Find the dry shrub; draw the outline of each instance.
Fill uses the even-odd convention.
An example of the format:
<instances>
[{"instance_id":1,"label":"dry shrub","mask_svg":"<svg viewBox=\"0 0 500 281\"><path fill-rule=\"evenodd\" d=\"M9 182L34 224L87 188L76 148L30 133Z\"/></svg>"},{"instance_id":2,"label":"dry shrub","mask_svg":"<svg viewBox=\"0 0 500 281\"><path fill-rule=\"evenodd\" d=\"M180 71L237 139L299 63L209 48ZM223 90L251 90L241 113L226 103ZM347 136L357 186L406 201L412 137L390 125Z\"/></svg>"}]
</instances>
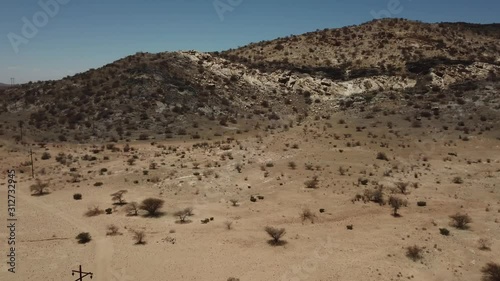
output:
<instances>
[{"instance_id":1,"label":"dry shrub","mask_svg":"<svg viewBox=\"0 0 500 281\"><path fill-rule=\"evenodd\" d=\"M147 211L149 216L154 217L160 215L159 210L159 209L163 208L164 200L156 198L149 198L144 200L143 200L140 206L138 207L142 210L143 210Z\"/></svg>"},{"instance_id":2,"label":"dry shrub","mask_svg":"<svg viewBox=\"0 0 500 281\"><path fill-rule=\"evenodd\" d=\"M482 281L500 281L500 265L495 263L491 263L493 262L489 263L481 269L481 271L483 274Z\"/></svg>"},{"instance_id":3,"label":"dry shrub","mask_svg":"<svg viewBox=\"0 0 500 281\"><path fill-rule=\"evenodd\" d=\"M407 201L401 198L395 196L391 196L388 201L388 203L393 209L393 216L398 217L401 215L398 212L398 210L402 207L406 207L407 205Z\"/></svg>"},{"instance_id":4,"label":"dry shrub","mask_svg":"<svg viewBox=\"0 0 500 281\"><path fill-rule=\"evenodd\" d=\"M316 217L315 213L310 210L311 209L306 208L305 210L304 208L300 214L300 218L301 216L302 222L303 222L307 220L310 220L313 224Z\"/></svg>"},{"instance_id":5,"label":"dry shrub","mask_svg":"<svg viewBox=\"0 0 500 281\"><path fill-rule=\"evenodd\" d=\"M232 205L236 207L237 205L238 207L239 200L237 199L230 199L230 201L232 204Z\"/></svg>"},{"instance_id":6,"label":"dry shrub","mask_svg":"<svg viewBox=\"0 0 500 281\"><path fill-rule=\"evenodd\" d=\"M362 198L365 203L368 202L374 202L379 204L380 205L385 205L386 202L385 201L383 192L383 188L379 187L381 188L375 189L367 189L365 190L363 196L362 194Z\"/></svg>"},{"instance_id":7,"label":"dry shrub","mask_svg":"<svg viewBox=\"0 0 500 281\"><path fill-rule=\"evenodd\" d=\"M90 217L98 216L99 215L104 214L104 211L97 206L92 206L94 207L89 207L87 211L85 212L85 216Z\"/></svg>"},{"instance_id":8,"label":"dry shrub","mask_svg":"<svg viewBox=\"0 0 500 281\"><path fill-rule=\"evenodd\" d=\"M35 194L32 194L36 196L41 196L49 193L46 190L49 184L50 183L45 183L40 180L41 179L36 179L36 183L30 186L30 191Z\"/></svg>"},{"instance_id":9,"label":"dry shrub","mask_svg":"<svg viewBox=\"0 0 500 281\"><path fill-rule=\"evenodd\" d=\"M119 233L119 228L115 225L112 224L107 226L107 231L106 235L111 236L115 236L121 233Z\"/></svg>"},{"instance_id":10,"label":"dry shrub","mask_svg":"<svg viewBox=\"0 0 500 281\"><path fill-rule=\"evenodd\" d=\"M463 183L463 179L462 178L457 176L458 177L454 177L452 181L453 183L457 184L461 184Z\"/></svg>"},{"instance_id":11,"label":"dry shrub","mask_svg":"<svg viewBox=\"0 0 500 281\"><path fill-rule=\"evenodd\" d=\"M491 250L491 248L492 244L490 240L486 238L480 238L478 241L479 249L485 251Z\"/></svg>"},{"instance_id":12,"label":"dry shrub","mask_svg":"<svg viewBox=\"0 0 500 281\"><path fill-rule=\"evenodd\" d=\"M416 245L412 246L407 247L406 256L414 261L416 261L420 259L422 259L422 255L423 249L420 247Z\"/></svg>"},{"instance_id":13,"label":"dry shrub","mask_svg":"<svg viewBox=\"0 0 500 281\"><path fill-rule=\"evenodd\" d=\"M132 203L128 203L125 207L125 210L128 214L130 216L137 216L138 214L139 208L139 204L136 202L130 202Z\"/></svg>"},{"instance_id":14,"label":"dry shrub","mask_svg":"<svg viewBox=\"0 0 500 281\"><path fill-rule=\"evenodd\" d=\"M86 232L82 232L75 237L78 241L78 243L83 244L85 244L91 241L91 239L92 239L90 234Z\"/></svg>"},{"instance_id":15,"label":"dry shrub","mask_svg":"<svg viewBox=\"0 0 500 281\"><path fill-rule=\"evenodd\" d=\"M387 155L383 152L378 152L376 158L376 159L381 160L389 161L389 159Z\"/></svg>"},{"instance_id":16,"label":"dry shrub","mask_svg":"<svg viewBox=\"0 0 500 281\"><path fill-rule=\"evenodd\" d=\"M123 197L124 194L127 193L127 190L121 190L119 191L114 193L110 195L112 197L112 201L113 201L118 205L122 205L126 204L126 203Z\"/></svg>"},{"instance_id":17,"label":"dry shrub","mask_svg":"<svg viewBox=\"0 0 500 281\"><path fill-rule=\"evenodd\" d=\"M278 228L271 227L267 226L269 227L265 227L265 230L268 235L273 239L269 241L269 244L276 246L285 244L285 242L280 239L286 234L286 230L283 228L278 229Z\"/></svg>"},{"instance_id":18,"label":"dry shrub","mask_svg":"<svg viewBox=\"0 0 500 281\"><path fill-rule=\"evenodd\" d=\"M153 176L150 180L151 183L157 183L161 182L161 179L157 176Z\"/></svg>"},{"instance_id":19,"label":"dry shrub","mask_svg":"<svg viewBox=\"0 0 500 281\"><path fill-rule=\"evenodd\" d=\"M191 215L192 215L192 210L189 208L187 208L183 210L180 210L174 213L174 217L175 216L179 217L179 219L178 223L185 224L183 223L188 223L191 221L186 218Z\"/></svg>"},{"instance_id":20,"label":"dry shrub","mask_svg":"<svg viewBox=\"0 0 500 281\"><path fill-rule=\"evenodd\" d=\"M229 231L230 229L231 231L232 227L233 222L231 221L225 221L224 224Z\"/></svg>"},{"instance_id":21,"label":"dry shrub","mask_svg":"<svg viewBox=\"0 0 500 281\"><path fill-rule=\"evenodd\" d=\"M402 193L400 194L407 194L407 189L409 185L409 182L398 182L396 183L395 184L396 188Z\"/></svg>"},{"instance_id":22,"label":"dry shrub","mask_svg":"<svg viewBox=\"0 0 500 281\"><path fill-rule=\"evenodd\" d=\"M133 231L133 238L136 243L134 244L139 245L143 245L147 243L144 240L146 236L144 231L134 230Z\"/></svg>"},{"instance_id":23,"label":"dry shrub","mask_svg":"<svg viewBox=\"0 0 500 281\"><path fill-rule=\"evenodd\" d=\"M468 224L472 222L472 220L468 214L465 214L457 213L455 214L450 216L450 217L452 220L452 226L453 226L458 229L468 229Z\"/></svg>"},{"instance_id":24,"label":"dry shrub","mask_svg":"<svg viewBox=\"0 0 500 281\"><path fill-rule=\"evenodd\" d=\"M314 176L312 180L309 180L304 183L307 188L313 189L317 189L318 187L319 181L317 176Z\"/></svg>"}]
</instances>

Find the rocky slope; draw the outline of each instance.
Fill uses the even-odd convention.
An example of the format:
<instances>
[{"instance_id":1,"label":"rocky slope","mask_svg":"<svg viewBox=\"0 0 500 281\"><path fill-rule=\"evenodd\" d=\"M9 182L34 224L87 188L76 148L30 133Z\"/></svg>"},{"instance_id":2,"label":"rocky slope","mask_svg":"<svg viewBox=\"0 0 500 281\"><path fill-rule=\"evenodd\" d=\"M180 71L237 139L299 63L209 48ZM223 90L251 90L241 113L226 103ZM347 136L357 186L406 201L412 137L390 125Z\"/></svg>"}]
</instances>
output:
<instances>
[{"instance_id":1,"label":"rocky slope","mask_svg":"<svg viewBox=\"0 0 500 281\"><path fill-rule=\"evenodd\" d=\"M4 90L0 97L1 117L4 123L0 129L3 136L20 138L20 124L29 131L27 138L38 141L78 141L101 140L167 138L187 135L194 138L210 137L231 130L245 131L257 127L280 126L312 116L326 117L338 110L346 110L354 104L368 100L379 101L374 96L384 95L406 101L427 93L455 93L449 89L456 85L479 84L489 80L495 86L500 74L500 25L442 24L427 24L402 20L380 20L357 26L320 31L259 43L220 53L201 53L193 51L155 54L139 53L117 61L103 67L60 80L26 84ZM450 100L457 102L458 97L452 96Z\"/></svg>"},{"instance_id":2,"label":"rocky slope","mask_svg":"<svg viewBox=\"0 0 500 281\"><path fill-rule=\"evenodd\" d=\"M312 73L336 79L346 79L377 74L425 74L433 67L440 64L454 65L459 64L470 64L474 62L486 62L496 64L500 63L500 25L478 25L462 23L451 23L429 24L399 19L387 19L374 21L357 26L346 27L338 29L329 29L256 43L234 50L230 50L220 53L223 56L266 71L273 71L277 69L286 69L303 73Z\"/></svg>"}]
</instances>

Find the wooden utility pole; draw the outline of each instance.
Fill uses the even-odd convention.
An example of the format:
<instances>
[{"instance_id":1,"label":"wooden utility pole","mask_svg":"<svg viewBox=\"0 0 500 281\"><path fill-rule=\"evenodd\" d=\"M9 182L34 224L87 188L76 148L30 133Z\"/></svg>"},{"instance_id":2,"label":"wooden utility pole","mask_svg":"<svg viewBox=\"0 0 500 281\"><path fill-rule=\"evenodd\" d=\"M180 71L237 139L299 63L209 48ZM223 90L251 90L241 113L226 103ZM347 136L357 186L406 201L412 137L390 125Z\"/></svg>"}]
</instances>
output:
<instances>
[{"instance_id":1,"label":"wooden utility pole","mask_svg":"<svg viewBox=\"0 0 500 281\"><path fill-rule=\"evenodd\" d=\"M34 168L33 155L31 147L30 149L31 164L32 172L32 178L34 178Z\"/></svg>"},{"instance_id":2,"label":"wooden utility pole","mask_svg":"<svg viewBox=\"0 0 500 281\"><path fill-rule=\"evenodd\" d=\"M21 144L23 141L23 128L24 122L25 121L22 120L18 121L18 124L20 128L20 134Z\"/></svg>"}]
</instances>

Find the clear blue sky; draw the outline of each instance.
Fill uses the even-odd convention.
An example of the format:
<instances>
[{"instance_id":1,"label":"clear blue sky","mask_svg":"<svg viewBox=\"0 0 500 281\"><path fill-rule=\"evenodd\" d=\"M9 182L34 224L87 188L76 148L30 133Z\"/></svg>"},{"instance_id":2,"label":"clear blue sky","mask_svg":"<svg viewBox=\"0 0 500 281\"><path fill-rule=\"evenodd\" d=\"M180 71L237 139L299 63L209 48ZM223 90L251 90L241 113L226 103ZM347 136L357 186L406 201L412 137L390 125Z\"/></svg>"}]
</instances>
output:
<instances>
[{"instance_id":1,"label":"clear blue sky","mask_svg":"<svg viewBox=\"0 0 500 281\"><path fill-rule=\"evenodd\" d=\"M39 80L57 79L103 65L139 51L154 52L186 50L212 51L238 47L252 42L327 28L358 24L374 19L371 11L388 10L391 16L431 22L452 21L462 21L480 23L500 22L500 1L495 0L306 0L101 0L40 0L47 3L56 1L69 3L59 5L59 11L47 16L48 20L44 24L44 10L37 0L3 0L0 10L0 82L8 83L13 76L20 83ZM34 15L39 26L38 32L25 32L30 38L23 36L23 16L32 23ZM388 6L393 1L401 3L389 11ZM213 2L218 2L221 10L217 12Z\"/></svg>"}]
</instances>

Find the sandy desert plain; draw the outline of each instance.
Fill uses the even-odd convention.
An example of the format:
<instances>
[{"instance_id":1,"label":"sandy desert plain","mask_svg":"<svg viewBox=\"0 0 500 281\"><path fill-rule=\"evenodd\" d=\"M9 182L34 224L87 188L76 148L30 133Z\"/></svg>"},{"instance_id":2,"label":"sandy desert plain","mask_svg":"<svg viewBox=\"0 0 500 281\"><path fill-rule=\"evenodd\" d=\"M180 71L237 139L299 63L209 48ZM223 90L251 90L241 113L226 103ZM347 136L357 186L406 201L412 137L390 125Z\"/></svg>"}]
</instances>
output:
<instances>
[{"instance_id":1,"label":"sandy desert plain","mask_svg":"<svg viewBox=\"0 0 500 281\"><path fill-rule=\"evenodd\" d=\"M39 197L29 189L38 183L31 177L28 146L8 140L0 141L2 179L0 197L6 202L8 181L7 170L15 170L16 188L16 279L6 272L10 265L3 261L1 273L2 280L71 280L71 271L82 265L83 269L93 273L93 280L343 280L480 280L483 264L498 260L500 247L499 140L485 133L463 141L459 133L428 126L414 128L389 116L368 120L340 113L327 120L309 120L278 130L240 133L227 129L222 136L209 141L191 140L138 141L84 145L64 143L32 144L36 177L46 193ZM136 202L140 205L147 197L165 200L160 215L149 217L143 209L135 216L127 203ZM468 215L472 221L465 230L454 227L450 216L458 213ZM274 246L265 230L266 226L287 230L278 244ZM394 216L389 196L401 199L400 216ZM83 231L91 235L91 242L80 244L74 237ZM381 190L385 203L376 203L376 190ZM121 204L111 195L124 190ZM419 247L415 256L408 256L411 245ZM144 235L143 243L137 244L136 234ZM7 227L2 227L0 237L8 236ZM186 217L177 211L190 209ZM2 210L2 222L6 222L6 210ZM441 229L449 229L449 235L442 235ZM76 193L83 195L80 200L73 199Z\"/></svg>"}]
</instances>

